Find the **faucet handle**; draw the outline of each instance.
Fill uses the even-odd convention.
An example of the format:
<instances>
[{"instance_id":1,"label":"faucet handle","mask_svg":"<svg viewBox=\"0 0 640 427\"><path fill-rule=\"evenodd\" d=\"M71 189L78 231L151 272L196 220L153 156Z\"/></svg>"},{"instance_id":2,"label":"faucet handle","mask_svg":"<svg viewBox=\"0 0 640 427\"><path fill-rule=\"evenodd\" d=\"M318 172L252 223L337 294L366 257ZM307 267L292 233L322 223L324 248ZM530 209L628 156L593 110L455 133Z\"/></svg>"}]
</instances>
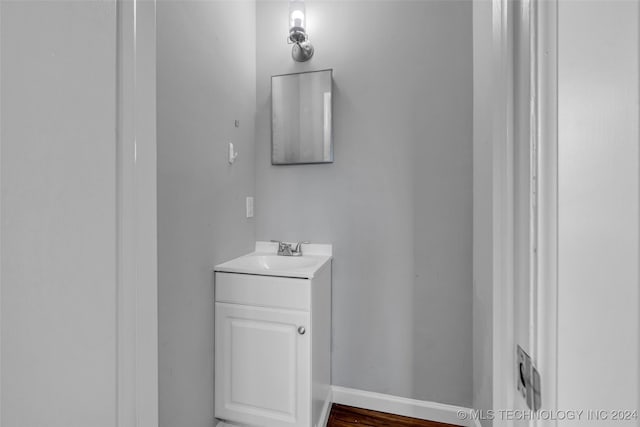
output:
<instances>
[{"instance_id":1,"label":"faucet handle","mask_svg":"<svg viewBox=\"0 0 640 427\"><path fill-rule=\"evenodd\" d=\"M301 241L300 243L299 241L295 247L294 252L297 252L301 254L301 245L304 244L310 244L310 242L308 241Z\"/></svg>"}]
</instances>

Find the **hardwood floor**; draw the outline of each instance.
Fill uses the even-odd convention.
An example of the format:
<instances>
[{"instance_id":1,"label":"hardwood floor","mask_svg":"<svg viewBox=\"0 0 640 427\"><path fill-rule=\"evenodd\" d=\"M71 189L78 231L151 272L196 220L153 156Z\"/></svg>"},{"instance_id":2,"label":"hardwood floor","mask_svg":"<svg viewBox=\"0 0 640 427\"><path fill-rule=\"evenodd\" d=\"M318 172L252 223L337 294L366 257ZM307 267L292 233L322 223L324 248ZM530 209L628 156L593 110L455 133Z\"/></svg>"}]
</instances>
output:
<instances>
[{"instance_id":1,"label":"hardwood floor","mask_svg":"<svg viewBox=\"0 0 640 427\"><path fill-rule=\"evenodd\" d=\"M392 426L403 427L459 427L453 425L407 417L397 415L374 411L337 404L333 404L327 425L327 427L350 427L354 426L365 427L388 427Z\"/></svg>"}]
</instances>

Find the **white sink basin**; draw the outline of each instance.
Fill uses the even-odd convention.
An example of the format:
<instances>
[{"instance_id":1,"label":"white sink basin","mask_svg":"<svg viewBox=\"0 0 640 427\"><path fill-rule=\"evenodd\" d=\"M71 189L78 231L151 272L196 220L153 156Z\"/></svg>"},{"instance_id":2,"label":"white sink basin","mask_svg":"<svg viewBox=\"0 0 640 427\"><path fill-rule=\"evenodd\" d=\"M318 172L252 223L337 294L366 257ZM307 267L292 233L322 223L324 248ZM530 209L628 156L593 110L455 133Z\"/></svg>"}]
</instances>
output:
<instances>
[{"instance_id":1,"label":"white sink basin","mask_svg":"<svg viewBox=\"0 0 640 427\"><path fill-rule=\"evenodd\" d=\"M238 273L277 276L292 277L313 278L315 274L326 263L331 260L331 254L330 249L326 250L322 248L312 247L303 252L302 256L295 257L291 256L279 256L275 254L277 247L274 246L274 251L265 252L265 249L271 249L271 245L265 248L264 244L256 245L257 251L234 259L216 266L214 271ZM313 245L323 247L328 245Z\"/></svg>"}]
</instances>

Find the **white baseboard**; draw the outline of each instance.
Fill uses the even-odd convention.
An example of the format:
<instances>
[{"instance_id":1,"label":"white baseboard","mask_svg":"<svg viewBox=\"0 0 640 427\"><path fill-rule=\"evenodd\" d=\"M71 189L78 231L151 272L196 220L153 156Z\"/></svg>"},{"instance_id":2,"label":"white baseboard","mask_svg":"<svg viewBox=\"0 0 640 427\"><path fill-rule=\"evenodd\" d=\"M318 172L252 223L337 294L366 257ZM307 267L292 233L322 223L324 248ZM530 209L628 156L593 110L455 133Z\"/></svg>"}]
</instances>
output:
<instances>
[{"instance_id":1,"label":"white baseboard","mask_svg":"<svg viewBox=\"0 0 640 427\"><path fill-rule=\"evenodd\" d=\"M444 423L468 427L481 427L480 422L472 418L472 410L468 408L434 402L418 400L337 386L332 386L323 406L320 421L316 427L326 427L329 417L332 403L341 404L371 410ZM220 422L215 427L245 427L237 424Z\"/></svg>"},{"instance_id":2,"label":"white baseboard","mask_svg":"<svg viewBox=\"0 0 640 427\"><path fill-rule=\"evenodd\" d=\"M332 400L335 403L404 416L417 418L467 427L481 427L478 421L473 419L470 408L418 400L383 394L336 386L332 386L333 397Z\"/></svg>"}]
</instances>

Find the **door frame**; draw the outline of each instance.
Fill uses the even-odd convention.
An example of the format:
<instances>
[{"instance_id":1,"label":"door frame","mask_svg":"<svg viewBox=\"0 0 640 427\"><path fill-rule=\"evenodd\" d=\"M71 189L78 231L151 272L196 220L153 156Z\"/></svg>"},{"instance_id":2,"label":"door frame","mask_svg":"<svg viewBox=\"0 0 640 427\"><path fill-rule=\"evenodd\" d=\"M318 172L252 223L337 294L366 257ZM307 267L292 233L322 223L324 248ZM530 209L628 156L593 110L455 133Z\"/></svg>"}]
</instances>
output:
<instances>
[{"instance_id":1,"label":"door frame","mask_svg":"<svg viewBox=\"0 0 640 427\"><path fill-rule=\"evenodd\" d=\"M557 409L557 256L557 186L557 0L531 0L531 143L536 164L537 195L532 195L538 205L531 230L537 245L537 257L533 256L535 272L531 290L532 312L530 349L533 362L540 371L542 386L542 408L549 410ZM510 0L492 0L493 87L496 95L493 102L493 278L493 409L498 410L515 408L516 380L515 363L516 359L514 272L514 172L514 142L513 29L513 6ZM515 422L495 416L494 426L512 426ZM551 420L531 425L555 426L556 422Z\"/></svg>"},{"instance_id":2,"label":"door frame","mask_svg":"<svg viewBox=\"0 0 640 427\"><path fill-rule=\"evenodd\" d=\"M117 382L116 396L117 406L117 427L157 427L159 423L158 366L158 298L157 251L157 207L156 86L156 0L115 0L117 9L116 90L117 198L116 202L117 210Z\"/></svg>"},{"instance_id":3,"label":"door frame","mask_svg":"<svg viewBox=\"0 0 640 427\"><path fill-rule=\"evenodd\" d=\"M536 100L535 105L537 160L538 165L537 200L538 205L537 226L538 255L537 260L537 283L535 295L536 310L535 314L534 352L532 356L540 372L541 382L542 409L557 411L557 388L558 274L558 0L535 1L535 24L533 28L536 44L534 51L536 74ZM546 421L538 421L537 426L556 426L558 421L550 419Z\"/></svg>"},{"instance_id":4,"label":"door frame","mask_svg":"<svg viewBox=\"0 0 640 427\"><path fill-rule=\"evenodd\" d=\"M513 78L513 37L512 6L510 0L492 0L492 60L493 88L495 95L492 107L493 113L492 133L493 137L493 151L492 155L493 173L492 177L493 247L493 353L493 393L492 405L494 410L499 410L513 408L515 396L513 368L515 363L514 308L514 292L513 288L514 268L513 248L514 244L514 222L513 218L514 202L514 175L513 125L514 121ZM493 426L506 426L513 424L497 416L493 422Z\"/></svg>"}]
</instances>

